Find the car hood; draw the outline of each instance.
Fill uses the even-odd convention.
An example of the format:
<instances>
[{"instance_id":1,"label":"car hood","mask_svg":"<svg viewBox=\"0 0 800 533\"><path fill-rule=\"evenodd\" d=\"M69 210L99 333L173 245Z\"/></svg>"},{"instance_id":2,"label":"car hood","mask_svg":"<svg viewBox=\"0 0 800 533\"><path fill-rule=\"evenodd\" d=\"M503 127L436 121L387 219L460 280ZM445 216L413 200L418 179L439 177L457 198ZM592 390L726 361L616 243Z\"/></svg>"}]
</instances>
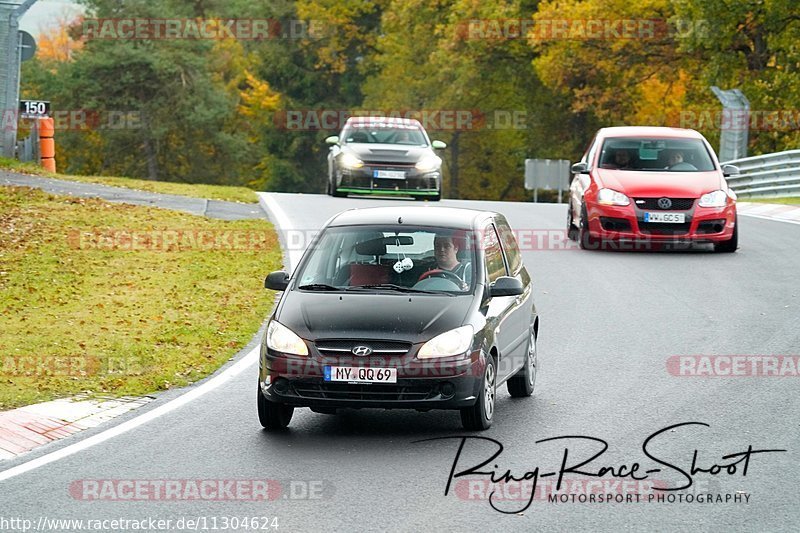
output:
<instances>
[{"instance_id":1,"label":"car hood","mask_svg":"<svg viewBox=\"0 0 800 533\"><path fill-rule=\"evenodd\" d=\"M473 296L469 295L451 297L430 295L363 293L359 294L341 293L318 293L291 291L284 300L276 316L277 320L308 341L320 338L352 338L398 340L412 342L421 342L441 333L461 326L469 310Z\"/></svg>"},{"instance_id":2,"label":"car hood","mask_svg":"<svg viewBox=\"0 0 800 533\"><path fill-rule=\"evenodd\" d=\"M370 162L418 163L422 158L433 154L433 150L429 147L412 146L391 144L348 144L343 148L343 152L349 152L353 154L363 161Z\"/></svg>"},{"instance_id":3,"label":"car hood","mask_svg":"<svg viewBox=\"0 0 800 533\"><path fill-rule=\"evenodd\" d=\"M620 170L602 169L597 169L598 185L602 188L609 188L625 194L630 197L657 197L696 198L708 192L724 188L724 183L718 171L698 172L668 172L646 171L641 172Z\"/></svg>"}]
</instances>

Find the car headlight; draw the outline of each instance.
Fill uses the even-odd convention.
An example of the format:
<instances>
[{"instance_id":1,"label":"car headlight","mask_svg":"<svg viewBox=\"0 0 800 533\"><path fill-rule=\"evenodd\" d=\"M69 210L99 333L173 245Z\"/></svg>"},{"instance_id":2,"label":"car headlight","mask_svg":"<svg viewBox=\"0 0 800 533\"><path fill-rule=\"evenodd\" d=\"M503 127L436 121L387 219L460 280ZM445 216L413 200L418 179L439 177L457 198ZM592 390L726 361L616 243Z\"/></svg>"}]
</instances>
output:
<instances>
[{"instance_id":1,"label":"car headlight","mask_svg":"<svg viewBox=\"0 0 800 533\"><path fill-rule=\"evenodd\" d=\"M353 169L357 169L363 167L364 163L357 157L349 153L344 153L340 159L340 163L343 167Z\"/></svg>"},{"instance_id":2,"label":"car headlight","mask_svg":"<svg viewBox=\"0 0 800 533\"><path fill-rule=\"evenodd\" d=\"M630 199L625 195L615 190L603 188L598 191L598 204L607 205L626 206L630 204Z\"/></svg>"},{"instance_id":3,"label":"car headlight","mask_svg":"<svg viewBox=\"0 0 800 533\"><path fill-rule=\"evenodd\" d=\"M466 352L472 344L474 333L472 326L467 325L448 331L437 336L424 344L417 355L418 359L427 359L460 355Z\"/></svg>"},{"instance_id":4,"label":"car headlight","mask_svg":"<svg viewBox=\"0 0 800 533\"><path fill-rule=\"evenodd\" d=\"M727 202L727 194L721 190L717 190L712 192L702 195L699 201L698 205L701 207L724 207Z\"/></svg>"},{"instance_id":5,"label":"car headlight","mask_svg":"<svg viewBox=\"0 0 800 533\"><path fill-rule=\"evenodd\" d=\"M283 353L305 356L308 356L308 348L304 341L287 327L272 319L269 324L266 337L266 341L268 348Z\"/></svg>"},{"instance_id":6,"label":"car headlight","mask_svg":"<svg viewBox=\"0 0 800 533\"><path fill-rule=\"evenodd\" d=\"M416 169L422 172L429 172L440 168L442 161L440 157L434 156L428 156L419 161L415 166Z\"/></svg>"}]
</instances>

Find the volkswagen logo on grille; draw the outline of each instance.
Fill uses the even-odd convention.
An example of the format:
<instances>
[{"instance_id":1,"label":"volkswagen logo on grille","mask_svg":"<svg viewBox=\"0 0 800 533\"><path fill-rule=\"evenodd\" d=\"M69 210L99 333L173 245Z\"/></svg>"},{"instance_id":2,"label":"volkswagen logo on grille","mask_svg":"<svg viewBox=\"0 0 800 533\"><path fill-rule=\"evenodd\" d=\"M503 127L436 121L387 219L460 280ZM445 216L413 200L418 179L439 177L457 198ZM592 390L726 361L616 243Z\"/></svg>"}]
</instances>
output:
<instances>
[{"instance_id":1,"label":"volkswagen logo on grille","mask_svg":"<svg viewBox=\"0 0 800 533\"><path fill-rule=\"evenodd\" d=\"M670 209L672 206L672 202L670 198L660 198L657 203L659 208L664 209Z\"/></svg>"},{"instance_id":2,"label":"volkswagen logo on grille","mask_svg":"<svg viewBox=\"0 0 800 533\"><path fill-rule=\"evenodd\" d=\"M362 345L358 345L360 346L356 346L351 350L354 355L359 356L368 356L372 354L374 350L368 346Z\"/></svg>"}]
</instances>

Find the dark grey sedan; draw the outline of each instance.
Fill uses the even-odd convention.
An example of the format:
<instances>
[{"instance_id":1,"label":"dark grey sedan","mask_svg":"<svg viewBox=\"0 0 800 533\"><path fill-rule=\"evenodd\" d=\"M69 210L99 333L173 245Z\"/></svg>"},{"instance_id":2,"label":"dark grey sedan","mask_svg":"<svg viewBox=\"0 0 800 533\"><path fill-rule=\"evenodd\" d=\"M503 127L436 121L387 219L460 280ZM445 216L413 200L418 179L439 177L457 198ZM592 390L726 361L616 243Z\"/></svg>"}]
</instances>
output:
<instances>
[{"instance_id":1,"label":"dark grey sedan","mask_svg":"<svg viewBox=\"0 0 800 533\"><path fill-rule=\"evenodd\" d=\"M464 428L483 431L494 419L496 386L506 383L511 396L531 396L536 380L539 319L533 301L531 282L512 231L502 214L467 209L417 207L371 208L345 211L331 219L306 251L293 276L281 271L268 275L265 287L284 292L271 318L261 347L258 392L258 411L261 424L268 429L286 428L296 407L310 407L314 412L334 414L341 408L367 408L448 409L459 410Z\"/></svg>"}]
</instances>

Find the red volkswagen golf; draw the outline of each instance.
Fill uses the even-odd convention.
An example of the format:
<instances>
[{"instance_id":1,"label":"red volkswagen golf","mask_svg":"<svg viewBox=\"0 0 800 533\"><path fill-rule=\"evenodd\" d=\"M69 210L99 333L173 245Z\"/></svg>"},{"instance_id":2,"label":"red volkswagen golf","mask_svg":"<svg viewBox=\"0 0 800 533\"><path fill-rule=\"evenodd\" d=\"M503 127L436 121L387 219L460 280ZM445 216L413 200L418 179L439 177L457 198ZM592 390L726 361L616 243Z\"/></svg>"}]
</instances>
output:
<instances>
[{"instance_id":1,"label":"red volkswagen golf","mask_svg":"<svg viewBox=\"0 0 800 533\"><path fill-rule=\"evenodd\" d=\"M585 249L597 249L605 242L633 241L651 243L673 243L678 242L711 243L717 252L735 252L738 246L738 235L735 194L728 186L724 177L739 174L738 168L732 165L721 165L708 141L699 133L693 130L659 127L614 127L600 129L580 161L572 166L573 177L570 188L568 214L568 235Z\"/></svg>"}]
</instances>

